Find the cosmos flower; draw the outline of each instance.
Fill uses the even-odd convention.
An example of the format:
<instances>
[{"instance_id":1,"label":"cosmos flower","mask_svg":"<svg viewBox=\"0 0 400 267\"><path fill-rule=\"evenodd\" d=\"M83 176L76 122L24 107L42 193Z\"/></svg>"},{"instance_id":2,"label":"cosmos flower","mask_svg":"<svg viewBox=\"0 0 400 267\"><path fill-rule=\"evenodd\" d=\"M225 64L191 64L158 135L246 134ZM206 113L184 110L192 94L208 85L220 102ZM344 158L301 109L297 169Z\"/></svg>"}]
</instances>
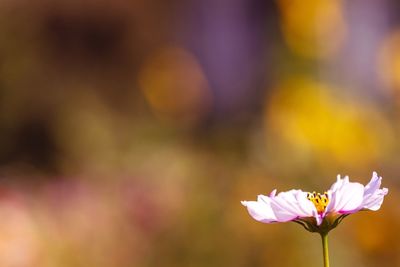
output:
<instances>
[{"instance_id":1,"label":"cosmos flower","mask_svg":"<svg viewBox=\"0 0 400 267\"><path fill-rule=\"evenodd\" d=\"M348 175L343 178L338 175L337 180L328 191L322 194L315 192L311 193L300 190L294 190L278 193L274 189L269 196L259 195L257 201L242 201L241 203L246 206L250 215L256 220L264 223L283 222L293 221L302 225L307 230L312 232L327 233L338 225L347 215L364 210L370 210L374 211L378 210L383 202L384 197L388 192L388 188L380 188L382 177L379 177L374 171L371 180L366 186L356 182L350 182Z\"/></svg>"}]
</instances>

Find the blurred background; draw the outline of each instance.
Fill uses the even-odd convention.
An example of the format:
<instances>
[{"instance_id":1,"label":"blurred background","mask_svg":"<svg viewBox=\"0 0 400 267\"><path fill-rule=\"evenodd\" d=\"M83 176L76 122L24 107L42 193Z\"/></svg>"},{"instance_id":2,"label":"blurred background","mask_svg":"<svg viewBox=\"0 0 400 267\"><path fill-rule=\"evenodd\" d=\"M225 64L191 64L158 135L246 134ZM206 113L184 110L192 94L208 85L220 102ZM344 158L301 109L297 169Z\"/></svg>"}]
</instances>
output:
<instances>
[{"instance_id":1,"label":"blurred background","mask_svg":"<svg viewBox=\"0 0 400 267\"><path fill-rule=\"evenodd\" d=\"M309 233L294 223L266 225L253 221L239 201L251 200L276 188L280 191L296 188L323 192L336 180L336 174L349 175L352 180L366 184L374 170L384 177L384 185L390 192L379 212L363 212L349 217L331 233L331 265L336 266L400 266L400 207L400 140L400 2L392 0L275 0L170 0L101 1L2 0L0 6L0 265L4 267L125 267L194 267L323 266L319 236Z\"/></svg>"}]
</instances>

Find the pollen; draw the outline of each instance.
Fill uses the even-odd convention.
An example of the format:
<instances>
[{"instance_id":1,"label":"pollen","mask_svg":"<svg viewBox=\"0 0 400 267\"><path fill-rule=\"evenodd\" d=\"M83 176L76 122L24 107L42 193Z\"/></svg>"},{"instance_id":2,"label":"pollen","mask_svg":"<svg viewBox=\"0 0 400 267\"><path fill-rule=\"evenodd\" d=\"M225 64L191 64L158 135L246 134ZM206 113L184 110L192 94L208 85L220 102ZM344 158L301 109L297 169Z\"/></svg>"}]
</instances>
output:
<instances>
[{"instance_id":1,"label":"pollen","mask_svg":"<svg viewBox=\"0 0 400 267\"><path fill-rule=\"evenodd\" d=\"M328 194L326 191L324 194L316 193L315 191L312 193L308 193L307 195L307 199L311 201L314 205L316 208L318 213L323 213L325 210L329 202Z\"/></svg>"}]
</instances>

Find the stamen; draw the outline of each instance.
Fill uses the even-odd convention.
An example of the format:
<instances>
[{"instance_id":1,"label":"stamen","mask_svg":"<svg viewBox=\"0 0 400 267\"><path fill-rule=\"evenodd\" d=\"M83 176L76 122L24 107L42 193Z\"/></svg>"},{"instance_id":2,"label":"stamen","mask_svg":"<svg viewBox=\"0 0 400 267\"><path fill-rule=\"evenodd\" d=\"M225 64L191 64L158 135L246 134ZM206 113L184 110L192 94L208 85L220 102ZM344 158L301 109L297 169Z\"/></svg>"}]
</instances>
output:
<instances>
[{"instance_id":1,"label":"stamen","mask_svg":"<svg viewBox=\"0 0 400 267\"><path fill-rule=\"evenodd\" d=\"M307 199L311 201L314 205L316 208L318 213L323 213L325 210L329 202L328 193L326 192L323 193L325 194L316 193L315 191L312 193L307 193Z\"/></svg>"}]
</instances>

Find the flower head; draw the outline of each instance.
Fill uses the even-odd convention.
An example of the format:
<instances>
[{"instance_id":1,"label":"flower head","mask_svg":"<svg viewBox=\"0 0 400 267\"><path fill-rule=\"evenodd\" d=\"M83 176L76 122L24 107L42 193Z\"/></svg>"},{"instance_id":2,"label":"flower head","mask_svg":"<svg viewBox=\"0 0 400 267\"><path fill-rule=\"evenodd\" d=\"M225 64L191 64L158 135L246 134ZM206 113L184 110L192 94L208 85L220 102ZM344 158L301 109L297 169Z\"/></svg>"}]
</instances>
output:
<instances>
[{"instance_id":1,"label":"flower head","mask_svg":"<svg viewBox=\"0 0 400 267\"><path fill-rule=\"evenodd\" d=\"M379 177L374 171L370 182L365 186L356 182L350 182L348 175L343 178L338 175L337 180L331 187L331 188L322 194L315 192L311 193L300 190L292 190L276 194L276 190L273 190L269 196L259 195L256 201L242 201L241 203L246 206L250 215L256 220L264 223L283 222L293 221L302 225L308 230L312 232L328 232L337 226L343 218L350 214L363 210L378 210L383 202L384 197L388 192L388 188L380 188L382 177Z\"/></svg>"}]
</instances>

